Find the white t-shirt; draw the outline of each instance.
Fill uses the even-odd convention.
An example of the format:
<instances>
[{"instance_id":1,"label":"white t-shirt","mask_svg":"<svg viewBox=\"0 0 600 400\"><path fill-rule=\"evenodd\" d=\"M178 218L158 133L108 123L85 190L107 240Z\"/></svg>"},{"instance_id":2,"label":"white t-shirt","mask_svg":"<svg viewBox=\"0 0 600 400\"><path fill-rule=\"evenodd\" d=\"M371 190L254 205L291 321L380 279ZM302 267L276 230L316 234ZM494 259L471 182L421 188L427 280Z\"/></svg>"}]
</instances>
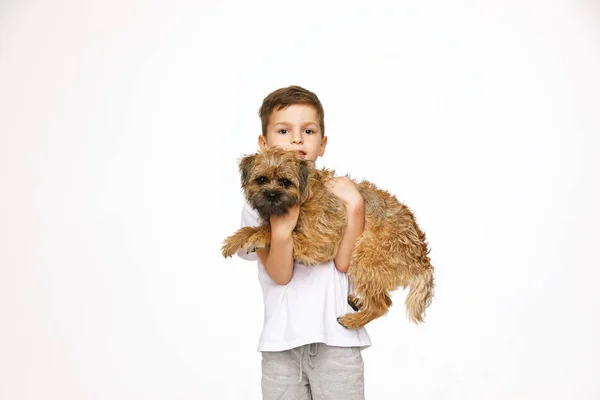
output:
<instances>
[{"instance_id":1,"label":"white t-shirt","mask_svg":"<svg viewBox=\"0 0 600 400\"><path fill-rule=\"evenodd\" d=\"M344 328L337 321L337 317L355 311L347 304L347 298L351 288L346 274L337 270L332 259L326 263L308 267L298 262L294 262L293 276L287 285L276 284L269 276L255 253L247 254L241 249L236 253L240 258L258 262L258 277L262 288L264 305L264 323L258 346L258 351L281 351L312 343L320 342L332 346L365 348L371 346L370 338L365 328L351 329ZM246 201L242 211L241 226L260 226L260 219L257 212Z\"/></svg>"}]
</instances>

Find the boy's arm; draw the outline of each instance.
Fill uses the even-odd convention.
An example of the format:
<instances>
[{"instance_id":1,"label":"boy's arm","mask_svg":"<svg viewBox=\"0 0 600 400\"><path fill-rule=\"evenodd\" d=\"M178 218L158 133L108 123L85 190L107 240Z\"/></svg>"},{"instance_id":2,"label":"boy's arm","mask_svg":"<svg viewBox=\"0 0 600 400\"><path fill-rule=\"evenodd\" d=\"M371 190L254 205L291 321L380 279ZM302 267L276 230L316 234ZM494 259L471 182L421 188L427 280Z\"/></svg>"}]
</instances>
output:
<instances>
[{"instance_id":1,"label":"boy's arm","mask_svg":"<svg viewBox=\"0 0 600 400\"><path fill-rule=\"evenodd\" d=\"M337 254L334 259L335 267L341 272L347 272L350 264L350 259L358 238L362 235L364 228L364 201L352 205L346 204L348 224Z\"/></svg>"},{"instance_id":2,"label":"boy's arm","mask_svg":"<svg viewBox=\"0 0 600 400\"><path fill-rule=\"evenodd\" d=\"M330 180L327 185L331 192L343 201L346 207L347 215L347 225L345 233L337 253L334 259L335 266L341 272L346 273L349 267L352 253L356 244L357 239L362 235L364 228L364 200L353 181L346 177L338 177Z\"/></svg>"},{"instance_id":3,"label":"boy's arm","mask_svg":"<svg viewBox=\"0 0 600 400\"><path fill-rule=\"evenodd\" d=\"M299 213L299 206L295 206L290 209L286 215L279 217L271 217L270 221L271 229L271 240L269 249L258 249L256 253L270 278L275 282L281 285L288 284L292 277L294 264L293 255L293 245L292 232L296 225Z\"/></svg>"}]
</instances>

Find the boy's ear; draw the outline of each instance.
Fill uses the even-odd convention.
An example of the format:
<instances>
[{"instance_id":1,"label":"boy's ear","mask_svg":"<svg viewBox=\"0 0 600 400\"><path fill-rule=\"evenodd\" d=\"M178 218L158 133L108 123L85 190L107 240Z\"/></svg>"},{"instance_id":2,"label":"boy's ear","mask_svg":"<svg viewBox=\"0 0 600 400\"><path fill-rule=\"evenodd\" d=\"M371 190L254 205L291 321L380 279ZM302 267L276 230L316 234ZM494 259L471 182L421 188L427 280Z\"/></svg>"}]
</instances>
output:
<instances>
[{"instance_id":1,"label":"boy's ear","mask_svg":"<svg viewBox=\"0 0 600 400\"><path fill-rule=\"evenodd\" d=\"M242 187L244 187L248 184L250 176L250 172L253 167L254 161L256 155L254 154L252 155L244 156L240 161L239 166L239 170L241 175L241 179Z\"/></svg>"},{"instance_id":2,"label":"boy's ear","mask_svg":"<svg viewBox=\"0 0 600 400\"><path fill-rule=\"evenodd\" d=\"M266 150L268 146L267 147L266 137L262 134L258 136L258 141L259 149L262 151Z\"/></svg>"},{"instance_id":3,"label":"boy's ear","mask_svg":"<svg viewBox=\"0 0 600 400\"><path fill-rule=\"evenodd\" d=\"M327 136L324 136L322 139L320 149L319 156L323 157L327 144L327 140L328 142Z\"/></svg>"}]
</instances>

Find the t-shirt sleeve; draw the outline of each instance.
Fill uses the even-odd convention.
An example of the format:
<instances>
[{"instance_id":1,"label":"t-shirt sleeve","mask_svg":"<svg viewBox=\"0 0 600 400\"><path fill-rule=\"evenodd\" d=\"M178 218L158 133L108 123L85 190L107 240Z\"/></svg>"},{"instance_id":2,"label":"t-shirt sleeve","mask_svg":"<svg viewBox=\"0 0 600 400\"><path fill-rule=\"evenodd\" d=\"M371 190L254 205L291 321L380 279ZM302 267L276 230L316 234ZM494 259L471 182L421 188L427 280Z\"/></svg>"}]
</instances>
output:
<instances>
[{"instance_id":1,"label":"t-shirt sleeve","mask_svg":"<svg viewBox=\"0 0 600 400\"><path fill-rule=\"evenodd\" d=\"M259 216L257 212L246 202L245 203L242 210L240 227L253 226L251 227L258 226L261 224ZM243 249L239 249L237 252L238 257L250 261L257 261L258 257L255 252L251 253L246 253Z\"/></svg>"}]
</instances>

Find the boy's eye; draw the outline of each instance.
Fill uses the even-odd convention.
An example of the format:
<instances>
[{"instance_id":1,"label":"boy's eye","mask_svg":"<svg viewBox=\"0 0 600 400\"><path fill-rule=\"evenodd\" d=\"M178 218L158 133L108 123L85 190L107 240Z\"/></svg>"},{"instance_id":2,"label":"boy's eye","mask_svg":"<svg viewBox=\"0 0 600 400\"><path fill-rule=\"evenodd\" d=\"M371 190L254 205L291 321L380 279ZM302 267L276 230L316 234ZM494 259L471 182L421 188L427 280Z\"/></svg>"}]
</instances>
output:
<instances>
[{"instance_id":1,"label":"boy's eye","mask_svg":"<svg viewBox=\"0 0 600 400\"><path fill-rule=\"evenodd\" d=\"M292 183L291 181L285 178L281 180L281 182L285 187L289 187Z\"/></svg>"},{"instance_id":2,"label":"boy's eye","mask_svg":"<svg viewBox=\"0 0 600 400\"><path fill-rule=\"evenodd\" d=\"M262 176L261 176L257 178L256 181L259 185L261 185L267 182L269 180L266 177Z\"/></svg>"},{"instance_id":3,"label":"boy's eye","mask_svg":"<svg viewBox=\"0 0 600 400\"><path fill-rule=\"evenodd\" d=\"M288 130L286 129L281 129L280 128L279 133L286 134Z\"/></svg>"},{"instance_id":4,"label":"boy's eye","mask_svg":"<svg viewBox=\"0 0 600 400\"><path fill-rule=\"evenodd\" d=\"M314 131L310 129L306 129L305 132L305 133L310 134L314 133Z\"/></svg>"}]
</instances>

